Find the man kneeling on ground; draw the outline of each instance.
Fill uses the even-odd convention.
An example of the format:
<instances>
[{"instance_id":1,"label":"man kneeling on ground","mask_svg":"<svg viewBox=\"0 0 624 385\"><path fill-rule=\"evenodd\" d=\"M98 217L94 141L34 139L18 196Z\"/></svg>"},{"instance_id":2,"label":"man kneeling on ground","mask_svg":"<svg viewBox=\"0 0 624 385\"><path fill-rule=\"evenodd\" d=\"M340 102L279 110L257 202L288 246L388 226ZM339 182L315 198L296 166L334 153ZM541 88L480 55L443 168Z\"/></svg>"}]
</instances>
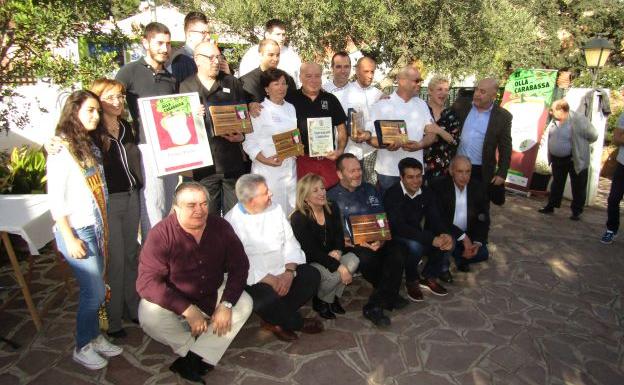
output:
<instances>
[{"instance_id":1,"label":"man kneeling on ground","mask_svg":"<svg viewBox=\"0 0 624 385\"><path fill-rule=\"evenodd\" d=\"M196 182L183 183L176 189L172 213L152 228L141 252L136 288L141 298L139 306L139 318L142 329L152 338L171 347L180 357L169 368L189 381L204 383L202 377L218 363L225 351L250 315L252 310L252 300L244 290L249 264L242 245L230 225L217 215L208 213L208 193L202 185ZM224 283L224 276L227 272L227 278Z\"/></svg>"}]
</instances>

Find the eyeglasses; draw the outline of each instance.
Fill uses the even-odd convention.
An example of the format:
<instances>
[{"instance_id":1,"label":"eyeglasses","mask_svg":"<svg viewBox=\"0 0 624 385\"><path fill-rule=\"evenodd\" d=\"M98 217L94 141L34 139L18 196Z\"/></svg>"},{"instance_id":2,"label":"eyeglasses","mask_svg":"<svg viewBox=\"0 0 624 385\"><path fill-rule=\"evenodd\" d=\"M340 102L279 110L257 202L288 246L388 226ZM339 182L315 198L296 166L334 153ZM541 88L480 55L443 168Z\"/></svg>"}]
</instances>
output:
<instances>
[{"instance_id":1,"label":"eyeglasses","mask_svg":"<svg viewBox=\"0 0 624 385\"><path fill-rule=\"evenodd\" d=\"M206 55L198 53L197 52L196 56L201 56L209 60L210 61L219 60L221 55Z\"/></svg>"},{"instance_id":2,"label":"eyeglasses","mask_svg":"<svg viewBox=\"0 0 624 385\"><path fill-rule=\"evenodd\" d=\"M116 101L120 102L120 103L125 101L126 97L122 94L117 94L119 95L111 95L104 97L99 98L103 101L111 103L112 102Z\"/></svg>"},{"instance_id":3,"label":"eyeglasses","mask_svg":"<svg viewBox=\"0 0 624 385\"><path fill-rule=\"evenodd\" d=\"M205 36L209 34L211 32L207 30L200 31L198 30L190 30L189 32L197 33L203 35L201 36Z\"/></svg>"}]
</instances>

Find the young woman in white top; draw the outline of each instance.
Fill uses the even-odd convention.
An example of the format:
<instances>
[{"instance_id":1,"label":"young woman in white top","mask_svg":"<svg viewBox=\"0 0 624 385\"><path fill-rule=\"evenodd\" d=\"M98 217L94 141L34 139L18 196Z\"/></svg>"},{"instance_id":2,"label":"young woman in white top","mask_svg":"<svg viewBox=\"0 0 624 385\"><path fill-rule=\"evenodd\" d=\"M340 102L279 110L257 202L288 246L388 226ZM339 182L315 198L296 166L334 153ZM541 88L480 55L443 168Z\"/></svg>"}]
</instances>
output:
<instances>
[{"instance_id":1,"label":"young woman in white top","mask_svg":"<svg viewBox=\"0 0 624 385\"><path fill-rule=\"evenodd\" d=\"M56 223L54 229L57 246L73 270L80 287L77 315L76 346L72 356L75 361L90 369L99 369L108 365L105 358L122 354L122 348L111 344L100 333L98 311L105 298L105 288L103 276L107 246L107 230L106 211L107 191L102 168L100 151L95 145L90 135L100 128L100 104L96 95L89 91L80 90L71 94L64 105L59 122L56 128L56 135L62 139L62 147L57 153L49 155L47 162L48 193L52 215Z\"/></svg>"},{"instance_id":2,"label":"young woman in white top","mask_svg":"<svg viewBox=\"0 0 624 385\"><path fill-rule=\"evenodd\" d=\"M272 137L273 135L297 129L297 120L294 106L284 100L288 89L285 72L278 69L269 69L262 74L261 83L267 94L267 98L261 103L262 109L259 117L252 119L254 132L247 135L243 145L244 150L252 160L251 173L259 174L265 177L268 187L273 193L273 201L281 206L287 216L294 210L296 197L296 186L297 182L295 157L280 160L277 156L277 152Z\"/></svg>"}]
</instances>

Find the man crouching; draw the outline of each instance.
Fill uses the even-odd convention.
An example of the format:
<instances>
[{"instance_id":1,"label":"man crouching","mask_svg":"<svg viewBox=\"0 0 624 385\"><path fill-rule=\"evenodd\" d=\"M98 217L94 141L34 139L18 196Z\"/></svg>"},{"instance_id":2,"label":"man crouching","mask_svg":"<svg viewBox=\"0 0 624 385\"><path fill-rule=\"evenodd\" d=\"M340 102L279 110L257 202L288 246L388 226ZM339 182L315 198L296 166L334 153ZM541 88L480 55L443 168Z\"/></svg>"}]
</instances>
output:
<instances>
[{"instance_id":1,"label":"man crouching","mask_svg":"<svg viewBox=\"0 0 624 385\"><path fill-rule=\"evenodd\" d=\"M249 267L249 263L241 243L228 222L217 216L208 213L208 193L201 184L194 182L183 183L176 189L172 213L152 228L141 253L136 287L141 299L139 306L139 320L144 332L154 339L171 347L175 353L181 356L169 368L189 381L204 383L202 376L216 365L251 313L253 305L251 297L244 292Z\"/></svg>"}]
</instances>

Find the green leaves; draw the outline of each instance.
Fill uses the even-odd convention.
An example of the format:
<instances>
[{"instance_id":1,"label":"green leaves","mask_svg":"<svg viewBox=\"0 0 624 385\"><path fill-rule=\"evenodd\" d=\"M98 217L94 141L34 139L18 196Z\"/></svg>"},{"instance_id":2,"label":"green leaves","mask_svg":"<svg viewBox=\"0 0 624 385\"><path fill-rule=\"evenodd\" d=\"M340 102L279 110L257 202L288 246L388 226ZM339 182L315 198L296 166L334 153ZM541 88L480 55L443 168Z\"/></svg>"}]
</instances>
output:
<instances>
[{"instance_id":1,"label":"green leaves","mask_svg":"<svg viewBox=\"0 0 624 385\"><path fill-rule=\"evenodd\" d=\"M45 193L46 187L46 162L45 157L42 151L25 146L13 149L10 154L0 153L0 194L20 194Z\"/></svg>"}]
</instances>

